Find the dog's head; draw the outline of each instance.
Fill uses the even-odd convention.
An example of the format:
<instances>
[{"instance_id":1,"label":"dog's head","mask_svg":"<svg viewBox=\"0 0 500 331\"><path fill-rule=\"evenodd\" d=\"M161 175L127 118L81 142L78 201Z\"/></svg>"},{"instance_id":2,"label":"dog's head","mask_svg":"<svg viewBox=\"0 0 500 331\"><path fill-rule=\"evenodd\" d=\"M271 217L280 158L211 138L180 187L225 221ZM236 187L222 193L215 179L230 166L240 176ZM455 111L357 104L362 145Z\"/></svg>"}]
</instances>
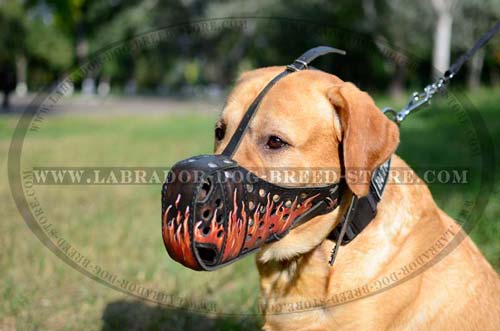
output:
<instances>
[{"instance_id":1,"label":"dog's head","mask_svg":"<svg viewBox=\"0 0 500 331\"><path fill-rule=\"evenodd\" d=\"M304 70L290 75L279 81L268 93L262 101L257 112L233 158L242 166L249 169L287 169L326 169L340 173L341 169L348 173L364 173L370 176L372 171L390 157L397 147L399 140L399 131L396 125L382 114L370 96L351 83L345 82L333 75L318 70ZM269 81L284 69L283 67L269 67L248 72L242 75L228 99L215 128L215 153L221 153L238 126L246 110L258 94ZM260 261L265 262L274 259L286 259L307 252L323 241L339 221L344 208L339 208L330 214L319 216L293 230L281 240L264 246L259 256ZM358 196L366 195L369 188L369 181L354 175L345 177L349 190ZM295 185L313 185L314 176L309 176L311 183L301 181ZM294 185L293 181L300 178L289 176L287 185Z\"/></svg>"}]
</instances>

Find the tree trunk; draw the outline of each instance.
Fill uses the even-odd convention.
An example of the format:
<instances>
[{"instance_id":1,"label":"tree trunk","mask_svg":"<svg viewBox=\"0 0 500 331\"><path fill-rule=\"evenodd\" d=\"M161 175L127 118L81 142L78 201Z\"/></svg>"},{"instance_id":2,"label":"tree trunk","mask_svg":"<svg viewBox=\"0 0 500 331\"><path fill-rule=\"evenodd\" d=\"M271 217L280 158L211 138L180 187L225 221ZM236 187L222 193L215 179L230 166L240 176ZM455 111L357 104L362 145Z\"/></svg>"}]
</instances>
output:
<instances>
[{"instance_id":1,"label":"tree trunk","mask_svg":"<svg viewBox=\"0 0 500 331\"><path fill-rule=\"evenodd\" d=\"M500 85L500 74L497 66L493 65L490 70L490 75L491 85L496 87Z\"/></svg>"},{"instance_id":2,"label":"tree trunk","mask_svg":"<svg viewBox=\"0 0 500 331\"><path fill-rule=\"evenodd\" d=\"M16 90L16 94L20 96L24 96L26 95L28 91L27 82L27 60L25 55L20 55L16 57L16 71L17 81Z\"/></svg>"},{"instance_id":3,"label":"tree trunk","mask_svg":"<svg viewBox=\"0 0 500 331\"><path fill-rule=\"evenodd\" d=\"M76 23L75 28L75 53L77 61L77 66L82 66L88 58L89 47L89 43L86 34L85 22L81 21ZM95 73L90 71L86 73L85 77L81 77L82 79L81 92L85 95L95 95Z\"/></svg>"},{"instance_id":4,"label":"tree trunk","mask_svg":"<svg viewBox=\"0 0 500 331\"><path fill-rule=\"evenodd\" d=\"M405 62L395 63L395 71L392 78L389 88L389 93L391 98L398 99L402 98L404 94L404 85L406 80L407 74L407 66Z\"/></svg>"},{"instance_id":5,"label":"tree trunk","mask_svg":"<svg viewBox=\"0 0 500 331\"><path fill-rule=\"evenodd\" d=\"M431 0L438 16L434 33L433 58L432 67L433 65L433 78L440 76L449 68L452 30L453 17L452 14L452 9L454 2L453 0Z\"/></svg>"},{"instance_id":6,"label":"tree trunk","mask_svg":"<svg viewBox=\"0 0 500 331\"><path fill-rule=\"evenodd\" d=\"M378 17L377 12L374 0L362 0L362 7L367 27L370 32L374 32L376 29L377 15Z\"/></svg>"}]
</instances>

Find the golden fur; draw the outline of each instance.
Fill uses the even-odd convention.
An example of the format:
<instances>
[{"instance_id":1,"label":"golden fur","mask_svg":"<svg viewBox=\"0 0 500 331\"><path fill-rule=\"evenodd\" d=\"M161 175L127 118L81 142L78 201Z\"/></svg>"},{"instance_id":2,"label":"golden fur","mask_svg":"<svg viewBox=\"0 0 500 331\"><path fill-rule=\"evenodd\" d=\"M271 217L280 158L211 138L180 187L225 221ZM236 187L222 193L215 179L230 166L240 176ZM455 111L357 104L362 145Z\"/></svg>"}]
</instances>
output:
<instances>
[{"instance_id":1,"label":"golden fur","mask_svg":"<svg viewBox=\"0 0 500 331\"><path fill-rule=\"evenodd\" d=\"M260 276L261 302L265 316L264 330L500 330L500 282L498 276L473 243L453 220L437 207L426 185L400 184L404 179L394 176L386 188L375 219L355 240L341 248L334 266L330 267L327 262L334 243L325 238L339 222L347 207L348 197L344 197L342 205L330 214L320 216L293 230L282 240L263 247L257 255L256 261ZM393 153L398 144L399 132L396 126L383 116L370 97L352 84L324 72L308 70L289 75L276 84L265 97L234 158L241 165L248 168L265 167L317 167L340 168L342 162L346 169L360 167L373 170ZM247 108L267 82L285 68L271 67L251 71L242 76L227 101L220 120L227 127L224 139L216 143L216 152L220 153L234 132ZM439 261L410 279L375 295L367 296L379 287L381 279L402 270L429 255L433 256L426 261ZM280 150L267 150L264 145L270 135L277 135L292 145ZM350 191L360 195L366 194L369 186L347 180ZM464 239L451 252L441 251L453 238ZM392 167L401 168L409 167L399 157L393 156ZM356 300L351 300L355 296L364 293Z\"/></svg>"}]
</instances>

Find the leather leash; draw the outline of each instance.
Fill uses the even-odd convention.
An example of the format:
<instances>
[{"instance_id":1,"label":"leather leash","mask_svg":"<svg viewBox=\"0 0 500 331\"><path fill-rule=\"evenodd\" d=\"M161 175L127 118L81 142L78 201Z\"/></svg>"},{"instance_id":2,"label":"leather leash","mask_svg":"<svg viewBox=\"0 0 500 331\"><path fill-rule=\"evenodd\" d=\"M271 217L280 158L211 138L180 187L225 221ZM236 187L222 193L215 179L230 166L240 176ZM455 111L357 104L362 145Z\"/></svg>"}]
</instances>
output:
<instances>
[{"instance_id":1,"label":"leather leash","mask_svg":"<svg viewBox=\"0 0 500 331\"><path fill-rule=\"evenodd\" d=\"M466 61L467 62L480 49L497 33L500 31L500 20L476 42L473 47L459 57L441 77L436 81L426 86L423 92L414 92L410 98L406 106L401 111L397 112L393 109L389 107L384 108L382 111L393 116L393 121L399 125L407 116L422 106L429 103L434 94L438 92L456 75Z\"/></svg>"}]
</instances>

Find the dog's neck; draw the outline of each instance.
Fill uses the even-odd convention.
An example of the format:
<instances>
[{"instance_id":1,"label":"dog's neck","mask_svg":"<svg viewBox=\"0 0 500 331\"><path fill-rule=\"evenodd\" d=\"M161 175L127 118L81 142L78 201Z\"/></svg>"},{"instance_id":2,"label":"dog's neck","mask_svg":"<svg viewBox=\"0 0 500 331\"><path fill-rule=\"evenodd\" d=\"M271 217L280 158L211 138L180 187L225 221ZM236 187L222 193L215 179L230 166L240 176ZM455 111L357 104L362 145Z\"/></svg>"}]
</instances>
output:
<instances>
[{"instance_id":1,"label":"dog's neck","mask_svg":"<svg viewBox=\"0 0 500 331\"><path fill-rule=\"evenodd\" d=\"M264 307L275 300L296 301L302 298L313 298L324 299L332 294L364 286L380 277L382 272L392 265L396 266L403 265L416 257L419 252L415 252L412 243L425 237L433 237L433 234L425 233L420 230L416 220L428 218L438 210L420 210L415 208L418 204L416 200L433 200L429 192L424 196L414 196L407 190L412 190L411 185L398 185L388 185L378 209L377 215L368 227L350 243L341 247L333 268L327 263L335 243L330 240L326 239L330 232L340 221L347 207L344 203L337 211L325 216L330 217L329 227L324 219L312 220L312 222L324 222L321 229L315 228L310 231L310 236L322 236L315 246L305 251L300 251L301 245L298 254L290 254L290 258L271 258L272 254L264 249L257 257L257 263L261 279L261 296ZM292 246L300 244L301 240L298 236L284 245ZM402 201L400 196L413 197ZM310 293L315 290L319 293Z\"/></svg>"}]
</instances>

